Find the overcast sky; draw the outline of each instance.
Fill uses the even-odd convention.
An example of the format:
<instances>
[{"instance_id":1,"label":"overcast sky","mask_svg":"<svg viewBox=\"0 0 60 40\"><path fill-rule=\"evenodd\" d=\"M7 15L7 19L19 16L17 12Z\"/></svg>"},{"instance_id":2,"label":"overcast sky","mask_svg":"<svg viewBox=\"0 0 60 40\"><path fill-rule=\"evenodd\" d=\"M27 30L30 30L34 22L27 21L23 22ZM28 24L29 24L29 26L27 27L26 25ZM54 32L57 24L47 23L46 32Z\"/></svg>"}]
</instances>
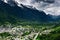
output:
<instances>
[{"instance_id":1,"label":"overcast sky","mask_svg":"<svg viewBox=\"0 0 60 40\"><path fill-rule=\"evenodd\" d=\"M18 4L19 7L20 5L20 4L32 6L34 9L34 6L37 10L41 10L44 11L46 14L57 15L55 16L60 15L60 0L14 0L12 1L16 1ZM3 0L6 2L7 4L7 0ZM11 0L10 0L10 1L11 1Z\"/></svg>"}]
</instances>

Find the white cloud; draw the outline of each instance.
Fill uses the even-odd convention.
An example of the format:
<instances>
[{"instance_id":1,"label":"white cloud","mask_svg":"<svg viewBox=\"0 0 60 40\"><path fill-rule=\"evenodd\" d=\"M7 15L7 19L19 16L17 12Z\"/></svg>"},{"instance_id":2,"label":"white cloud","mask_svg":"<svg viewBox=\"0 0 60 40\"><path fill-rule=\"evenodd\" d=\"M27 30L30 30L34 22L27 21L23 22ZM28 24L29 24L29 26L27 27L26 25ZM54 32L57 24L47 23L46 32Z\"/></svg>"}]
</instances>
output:
<instances>
[{"instance_id":1,"label":"white cloud","mask_svg":"<svg viewBox=\"0 0 60 40\"><path fill-rule=\"evenodd\" d=\"M26 5L33 6L33 9L35 6L36 9L41 10L46 12L46 14L57 15L55 16L60 15L60 0L53 0L56 2L52 3L44 2L40 0L41 1L36 2L36 0L13 0L15 1L19 4L17 5L20 6L20 4ZM5 2L7 1L5 0L4 0Z\"/></svg>"},{"instance_id":2,"label":"white cloud","mask_svg":"<svg viewBox=\"0 0 60 40\"><path fill-rule=\"evenodd\" d=\"M60 15L60 7L51 7L49 8L48 8L44 10L46 13L47 14L55 15L56 16Z\"/></svg>"},{"instance_id":3,"label":"white cloud","mask_svg":"<svg viewBox=\"0 0 60 40\"><path fill-rule=\"evenodd\" d=\"M57 16L60 15L60 0L55 0L55 3L51 4L45 8L47 9L43 10L47 13L45 14L49 14Z\"/></svg>"},{"instance_id":4,"label":"white cloud","mask_svg":"<svg viewBox=\"0 0 60 40\"><path fill-rule=\"evenodd\" d=\"M1 0L4 1L6 4L7 2L7 0Z\"/></svg>"},{"instance_id":5,"label":"white cloud","mask_svg":"<svg viewBox=\"0 0 60 40\"><path fill-rule=\"evenodd\" d=\"M42 10L46 12L46 14L57 15L55 16L60 15L60 0L55 0L55 2L53 3L49 3L41 1L39 2L35 2L35 0L18 0L18 4L19 2L21 4L28 5L32 6L39 10ZM16 2L17 0L15 0Z\"/></svg>"}]
</instances>

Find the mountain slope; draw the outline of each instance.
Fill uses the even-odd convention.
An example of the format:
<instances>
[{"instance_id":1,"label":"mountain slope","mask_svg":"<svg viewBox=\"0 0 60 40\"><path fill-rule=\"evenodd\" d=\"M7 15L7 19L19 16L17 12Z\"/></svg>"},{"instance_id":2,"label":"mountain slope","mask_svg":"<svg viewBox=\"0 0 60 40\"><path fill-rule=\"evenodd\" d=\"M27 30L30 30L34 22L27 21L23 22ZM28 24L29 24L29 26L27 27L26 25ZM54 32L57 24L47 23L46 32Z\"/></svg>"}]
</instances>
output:
<instances>
[{"instance_id":1,"label":"mountain slope","mask_svg":"<svg viewBox=\"0 0 60 40\"><path fill-rule=\"evenodd\" d=\"M9 4L7 4L1 1L0 3L0 14L1 14L1 16L0 17L1 17L0 20L5 20L6 19L8 21L10 20L10 21L15 21L19 19L25 19L30 21L40 21L40 22L46 22L46 21L50 21L50 19L49 16L47 16L43 11L39 11L35 9L30 9L30 8L28 8L27 7L21 4L22 8L21 7L18 7L16 3L14 3L15 6L11 6ZM3 19L1 19L3 17ZM3 16L2 16L3 15ZM2 16L2 17L1 16Z\"/></svg>"}]
</instances>

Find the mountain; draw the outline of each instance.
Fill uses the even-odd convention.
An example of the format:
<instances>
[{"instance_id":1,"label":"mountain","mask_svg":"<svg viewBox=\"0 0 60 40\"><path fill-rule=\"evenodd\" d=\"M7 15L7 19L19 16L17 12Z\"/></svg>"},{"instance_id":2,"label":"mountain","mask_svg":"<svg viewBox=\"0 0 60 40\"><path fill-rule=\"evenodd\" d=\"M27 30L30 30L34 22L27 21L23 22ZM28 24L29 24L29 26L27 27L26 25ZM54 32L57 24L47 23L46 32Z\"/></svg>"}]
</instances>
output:
<instances>
[{"instance_id":1,"label":"mountain","mask_svg":"<svg viewBox=\"0 0 60 40\"><path fill-rule=\"evenodd\" d=\"M21 20L21 19L29 21L33 21L46 22L52 21L52 20L51 16L45 14L45 12L36 10L36 9L27 8L27 7L21 4L19 4L23 7L16 6L18 5L14 2L13 1L14 5L15 6L8 5L10 4L5 3L2 1L0 1L0 22L9 21L9 22L13 22L13 23L17 21L17 20Z\"/></svg>"}]
</instances>

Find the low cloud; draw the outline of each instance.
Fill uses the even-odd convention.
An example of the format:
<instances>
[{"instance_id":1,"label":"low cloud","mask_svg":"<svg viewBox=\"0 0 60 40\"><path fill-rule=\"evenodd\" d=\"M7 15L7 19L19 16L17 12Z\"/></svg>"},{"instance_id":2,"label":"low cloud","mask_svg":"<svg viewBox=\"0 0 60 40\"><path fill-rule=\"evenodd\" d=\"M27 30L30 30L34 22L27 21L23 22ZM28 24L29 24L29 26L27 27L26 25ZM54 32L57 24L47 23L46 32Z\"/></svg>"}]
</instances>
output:
<instances>
[{"instance_id":1,"label":"low cloud","mask_svg":"<svg viewBox=\"0 0 60 40\"><path fill-rule=\"evenodd\" d=\"M60 0L12 0L14 1L18 3L18 6L20 6L20 4L26 5L27 6L28 4L28 7L31 6L34 8L34 7L38 10L40 11L41 10L45 12L46 14L57 15L55 16L60 15ZM7 4L7 0L3 0L6 2ZM10 1L11 1L11 0L10 0Z\"/></svg>"}]
</instances>

